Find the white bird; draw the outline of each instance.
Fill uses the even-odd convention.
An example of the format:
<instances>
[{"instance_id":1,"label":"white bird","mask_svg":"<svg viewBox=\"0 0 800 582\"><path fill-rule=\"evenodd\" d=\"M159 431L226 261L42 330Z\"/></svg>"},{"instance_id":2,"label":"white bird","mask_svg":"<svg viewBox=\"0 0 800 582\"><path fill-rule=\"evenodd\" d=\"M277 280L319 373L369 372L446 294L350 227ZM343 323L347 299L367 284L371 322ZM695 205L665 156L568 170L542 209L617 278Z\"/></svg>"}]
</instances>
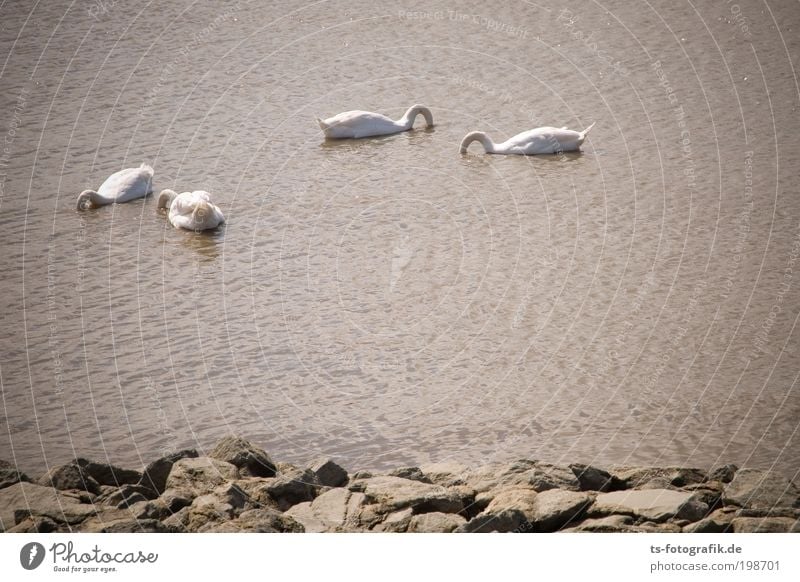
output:
<instances>
[{"instance_id":1,"label":"white bird","mask_svg":"<svg viewBox=\"0 0 800 582\"><path fill-rule=\"evenodd\" d=\"M165 209L168 214L168 219L174 227L197 231L213 229L223 223L225 219L221 210L212 201L208 192L202 191L185 192L178 194L170 189L165 189L160 193L157 204L157 210Z\"/></svg>"},{"instance_id":2,"label":"white bird","mask_svg":"<svg viewBox=\"0 0 800 582\"><path fill-rule=\"evenodd\" d=\"M144 163L138 168L129 168L114 173L103 182L98 191L90 190L84 190L79 196L77 202L77 209L82 210L110 204L126 202L146 196L152 192L152 180L154 172L152 167Z\"/></svg>"},{"instance_id":3,"label":"white bird","mask_svg":"<svg viewBox=\"0 0 800 582\"><path fill-rule=\"evenodd\" d=\"M496 144L483 132L477 131L467 134L463 139L460 145L460 153L464 154L472 142L477 141L481 143L486 153L495 154L517 154L521 155L550 154L578 150L584 141L589 131L594 127L595 123L593 123L580 133L566 128L544 127L533 129L516 135L504 142Z\"/></svg>"},{"instance_id":4,"label":"white bird","mask_svg":"<svg viewBox=\"0 0 800 582\"><path fill-rule=\"evenodd\" d=\"M324 120L317 118L318 123L327 138L336 139L361 138L365 137L387 135L406 131L411 129L417 116L422 113L426 121L427 127L433 127L433 116L427 107L418 104L410 107L402 118L395 121L381 114L357 110L345 112Z\"/></svg>"}]
</instances>

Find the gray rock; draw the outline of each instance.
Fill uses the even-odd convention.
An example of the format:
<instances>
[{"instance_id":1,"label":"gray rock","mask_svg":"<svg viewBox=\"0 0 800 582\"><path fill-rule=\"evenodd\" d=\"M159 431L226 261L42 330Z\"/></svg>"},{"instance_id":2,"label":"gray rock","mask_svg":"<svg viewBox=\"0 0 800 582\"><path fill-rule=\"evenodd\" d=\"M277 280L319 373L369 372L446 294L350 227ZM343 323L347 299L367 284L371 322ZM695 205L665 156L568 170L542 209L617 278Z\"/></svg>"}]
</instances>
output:
<instances>
[{"instance_id":1,"label":"gray rock","mask_svg":"<svg viewBox=\"0 0 800 582\"><path fill-rule=\"evenodd\" d=\"M767 517L763 518L753 517L737 517L732 520L731 526L734 533L796 533L800 532L800 520L787 517Z\"/></svg>"},{"instance_id":2,"label":"gray rock","mask_svg":"<svg viewBox=\"0 0 800 582\"><path fill-rule=\"evenodd\" d=\"M262 508L244 511L237 519L212 526L203 531L219 533L301 533L305 531L302 525L289 516L270 508Z\"/></svg>"},{"instance_id":3,"label":"gray rock","mask_svg":"<svg viewBox=\"0 0 800 582\"><path fill-rule=\"evenodd\" d=\"M598 495L590 510L591 516L617 513L631 515L659 522L673 517L693 521L702 518L708 510L707 506L696 500L691 492L687 492L663 489L652 489L648 490L630 490L605 493Z\"/></svg>"},{"instance_id":4,"label":"gray rock","mask_svg":"<svg viewBox=\"0 0 800 582\"><path fill-rule=\"evenodd\" d=\"M704 503L712 510L717 508L722 502L722 496L724 489L724 485L718 481L709 481L705 483L688 485L681 490L692 492L695 499Z\"/></svg>"},{"instance_id":5,"label":"gray rock","mask_svg":"<svg viewBox=\"0 0 800 582\"><path fill-rule=\"evenodd\" d=\"M237 468L230 463L206 457L184 458L174 463L165 484L167 488L180 490L191 496L195 497L209 493L214 489L227 481L238 479L239 475Z\"/></svg>"},{"instance_id":6,"label":"gray rock","mask_svg":"<svg viewBox=\"0 0 800 582\"><path fill-rule=\"evenodd\" d=\"M489 465L467 473L463 477L464 482L479 493L495 489L503 489L519 487L526 487L538 492L550 489L562 489L580 491L580 483L570 468L537 461L520 460L503 466Z\"/></svg>"},{"instance_id":7,"label":"gray rock","mask_svg":"<svg viewBox=\"0 0 800 582\"><path fill-rule=\"evenodd\" d=\"M171 514L175 513L186 507L190 506L195 496L191 493L176 489L166 489L158 499L158 501L164 505Z\"/></svg>"},{"instance_id":8,"label":"gray rock","mask_svg":"<svg viewBox=\"0 0 800 582\"><path fill-rule=\"evenodd\" d=\"M449 514L438 512L433 512L412 516L407 527L407 532L432 533L449 533L466 524L466 519L458 514Z\"/></svg>"},{"instance_id":9,"label":"gray rock","mask_svg":"<svg viewBox=\"0 0 800 582\"><path fill-rule=\"evenodd\" d=\"M571 522L579 520L593 500L592 496L584 492L578 492L553 489L539 493L535 498L533 515L530 520L534 532L554 532L564 527Z\"/></svg>"},{"instance_id":10,"label":"gray rock","mask_svg":"<svg viewBox=\"0 0 800 582\"><path fill-rule=\"evenodd\" d=\"M93 494L98 494L100 490L99 484L91 477L79 466L73 463L67 464L55 467L50 470L37 481L38 485L51 487L61 490L83 490Z\"/></svg>"},{"instance_id":11,"label":"gray rock","mask_svg":"<svg viewBox=\"0 0 800 582\"><path fill-rule=\"evenodd\" d=\"M344 486L348 481L348 476L347 471L330 459L320 459L313 463L309 468L315 476L318 483L323 486L328 487L337 487Z\"/></svg>"},{"instance_id":12,"label":"gray rock","mask_svg":"<svg viewBox=\"0 0 800 582\"><path fill-rule=\"evenodd\" d=\"M147 465L143 472L140 484L151 489L159 495L166 489L166 482L174 463L182 459L189 458L197 458L198 456L196 449L186 449L169 454L154 461Z\"/></svg>"},{"instance_id":13,"label":"gray rock","mask_svg":"<svg viewBox=\"0 0 800 582\"><path fill-rule=\"evenodd\" d=\"M388 473L388 475L430 484L432 482L422 471L419 467L402 467L394 470Z\"/></svg>"},{"instance_id":14,"label":"gray rock","mask_svg":"<svg viewBox=\"0 0 800 582\"><path fill-rule=\"evenodd\" d=\"M725 488L723 499L724 503L749 508L759 508L800 507L800 490L790 481L776 472L747 469L740 469L735 474L734 478Z\"/></svg>"},{"instance_id":15,"label":"gray rock","mask_svg":"<svg viewBox=\"0 0 800 582\"><path fill-rule=\"evenodd\" d=\"M713 469L709 474L708 479L711 481L719 481L723 483L728 483L732 481L735 476L735 474L738 470L738 466L734 464L726 464L726 465Z\"/></svg>"},{"instance_id":16,"label":"gray rock","mask_svg":"<svg viewBox=\"0 0 800 582\"><path fill-rule=\"evenodd\" d=\"M274 479L266 483L262 490L268 494L277 504L278 508L284 511L295 504L313 500L317 496L318 484L315 474L310 470L292 469L286 472L278 474Z\"/></svg>"},{"instance_id":17,"label":"gray rock","mask_svg":"<svg viewBox=\"0 0 800 582\"><path fill-rule=\"evenodd\" d=\"M241 475L245 477L274 477L276 473L276 466L266 452L243 438L234 436L229 436L222 439L209 454L209 457L229 463L237 467Z\"/></svg>"},{"instance_id":18,"label":"gray rock","mask_svg":"<svg viewBox=\"0 0 800 582\"><path fill-rule=\"evenodd\" d=\"M96 498L95 503L122 508L128 507L138 502L147 500L152 498L152 491L148 488L137 485L124 485L118 488L114 488L111 492L106 492Z\"/></svg>"},{"instance_id":19,"label":"gray rock","mask_svg":"<svg viewBox=\"0 0 800 582\"><path fill-rule=\"evenodd\" d=\"M46 487L26 482L20 482L0 490L0 530L7 531L17 524L29 517L46 517L57 523L75 524L95 513L93 506L80 503L75 497L66 494L51 487Z\"/></svg>"},{"instance_id":20,"label":"gray rock","mask_svg":"<svg viewBox=\"0 0 800 582\"><path fill-rule=\"evenodd\" d=\"M177 533L178 530L172 528L158 520L152 519L123 518L106 522L101 524L93 522L80 528L80 531L86 533Z\"/></svg>"},{"instance_id":21,"label":"gray rock","mask_svg":"<svg viewBox=\"0 0 800 582\"><path fill-rule=\"evenodd\" d=\"M511 488L502 490L496 494L485 510L466 523L458 527L456 531L464 533L513 532L531 531L536 509L536 499L538 495L535 491L525 488Z\"/></svg>"},{"instance_id":22,"label":"gray rock","mask_svg":"<svg viewBox=\"0 0 800 582\"><path fill-rule=\"evenodd\" d=\"M592 466L581 464L570 464L569 466L578 481L582 491L596 491L605 492L624 489L626 484L606 471Z\"/></svg>"},{"instance_id":23,"label":"gray rock","mask_svg":"<svg viewBox=\"0 0 800 582\"><path fill-rule=\"evenodd\" d=\"M49 518L45 517L36 516L34 517L27 517L15 526L9 529L9 533L41 533L68 532L70 528L64 528L63 524L59 524Z\"/></svg>"},{"instance_id":24,"label":"gray rock","mask_svg":"<svg viewBox=\"0 0 800 582\"><path fill-rule=\"evenodd\" d=\"M187 506L174 513L170 516L162 520L163 524L173 530L179 532L187 531L186 527L189 521L189 516L190 506Z\"/></svg>"},{"instance_id":25,"label":"gray rock","mask_svg":"<svg viewBox=\"0 0 800 582\"><path fill-rule=\"evenodd\" d=\"M191 532L200 532L205 531L219 524L224 523L230 520L234 517L234 509L230 504L220 501L216 495L210 494L198 496L189 508L186 529Z\"/></svg>"},{"instance_id":26,"label":"gray rock","mask_svg":"<svg viewBox=\"0 0 800 582\"><path fill-rule=\"evenodd\" d=\"M0 460L0 490L22 481L28 482L32 481L26 474L18 470L8 462Z\"/></svg>"},{"instance_id":27,"label":"gray rock","mask_svg":"<svg viewBox=\"0 0 800 582\"><path fill-rule=\"evenodd\" d=\"M450 513L456 513L464 510L464 502L458 492L436 485L390 476L377 476L352 482L350 486L351 491L362 491L370 503L375 503L385 507L386 513L413 506L415 513L437 512Z\"/></svg>"},{"instance_id":28,"label":"gray rock","mask_svg":"<svg viewBox=\"0 0 800 582\"><path fill-rule=\"evenodd\" d=\"M134 485L139 483L142 478L142 473L134 470L121 468L108 464L95 462L82 458L76 458L74 463L83 469L83 471L101 485L119 487L123 485Z\"/></svg>"},{"instance_id":29,"label":"gray rock","mask_svg":"<svg viewBox=\"0 0 800 582\"><path fill-rule=\"evenodd\" d=\"M696 522L683 526L682 531L688 533L726 533L732 531L732 521L736 515L736 511L723 508L713 512L708 516Z\"/></svg>"},{"instance_id":30,"label":"gray rock","mask_svg":"<svg viewBox=\"0 0 800 582\"><path fill-rule=\"evenodd\" d=\"M457 485L462 485L466 483L464 476L469 472L469 468L465 465L452 462L442 462L424 465L420 469L431 483L447 487Z\"/></svg>"}]
</instances>

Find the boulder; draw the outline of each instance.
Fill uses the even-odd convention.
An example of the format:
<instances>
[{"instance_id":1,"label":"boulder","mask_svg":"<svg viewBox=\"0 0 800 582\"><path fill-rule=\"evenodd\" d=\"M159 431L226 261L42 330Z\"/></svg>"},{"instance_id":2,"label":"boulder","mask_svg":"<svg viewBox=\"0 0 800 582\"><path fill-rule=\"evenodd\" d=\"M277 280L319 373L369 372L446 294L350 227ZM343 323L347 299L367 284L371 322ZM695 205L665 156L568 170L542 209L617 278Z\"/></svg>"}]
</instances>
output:
<instances>
[{"instance_id":1,"label":"boulder","mask_svg":"<svg viewBox=\"0 0 800 582\"><path fill-rule=\"evenodd\" d=\"M12 465L6 461L0 460L0 490L22 481L29 482L33 481L24 473L19 471Z\"/></svg>"},{"instance_id":2,"label":"boulder","mask_svg":"<svg viewBox=\"0 0 800 582\"><path fill-rule=\"evenodd\" d=\"M153 498L153 492L148 488L138 485L131 485L130 484L116 488L97 497L96 503L122 508L128 507L138 502L147 500Z\"/></svg>"},{"instance_id":3,"label":"boulder","mask_svg":"<svg viewBox=\"0 0 800 582\"><path fill-rule=\"evenodd\" d=\"M635 488L641 488L649 481L657 478L661 482L667 481L671 486L678 487L682 487L695 483L701 483L707 480L707 475L701 469L673 467L662 468L650 467L616 467L611 470L611 474L615 477L623 484L626 489Z\"/></svg>"},{"instance_id":4,"label":"boulder","mask_svg":"<svg viewBox=\"0 0 800 582\"><path fill-rule=\"evenodd\" d=\"M461 485L465 483L463 476L469 472L469 468L465 465L452 462L442 462L438 463L434 463L422 466L420 469L431 483L447 487L457 485Z\"/></svg>"},{"instance_id":5,"label":"boulder","mask_svg":"<svg viewBox=\"0 0 800 582\"><path fill-rule=\"evenodd\" d=\"M736 510L729 508L721 508L713 512L705 518L690 524L683 526L682 531L688 533L726 533L732 531L731 521L736 517Z\"/></svg>"},{"instance_id":6,"label":"boulder","mask_svg":"<svg viewBox=\"0 0 800 582\"><path fill-rule=\"evenodd\" d=\"M142 473L134 470L120 468L113 465L95 462L82 458L76 458L74 464L78 465L82 470L99 484L109 486L119 487L123 485L134 485L139 483L142 478Z\"/></svg>"},{"instance_id":7,"label":"boulder","mask_svg":"<svg viewBox=\"0 0 800 582\"><path fill-rule=\"evenodd\" d=\"M205 532L226 533L301 533L305 531L302 525L296 521L290 516L270 508L262 508L258 509L252 509L244 512L236 519L212 526L204 530Z\"/></svg>"},{"instance_id":8,"label":"boulder","mask_svg":"<svg viewBox=\"0 0 800 582\"><path fill-rule=\"evenodd\" d=\"M164 505L171 514L175 513L188 506L191 505L194 496L190 493L175 489L166 489L157 500Z\"/></svg>"},{"instance_id":9,"label":"boulder","mask_svg":"<svg viewBox=\"0 0 800 582\"><path fill-rule=\"evenodd\" d=\"M562 530L564 532L568 532L579 533L583 532L592 533L614 533L629 532L636 531L632 528L633 518L627 515L610 515L602 518L587 519L578 524L577 526Z\"/></svg>"},{"instance_id":10,"label":"boulder","mask_svg":"<svg viewBox=\"0 0 800 582\"><path fill-rule=\"evenodd\" d=\"M466 519L458 514L450 514L438 512L432 512L412 516L410 520L406 531L410 532L429 533L449 533L466 524Z\"/></svg>"},{"instance_id":11,"label":"boulder","mask_svg":"<svg viewBox=\"0 0 800 582\"><path fill-rule=\"evenodd\" d=\"M240 437L229 436L222 439L209 454L211 458L226 462L236 466L243 477L272 477L276 475L276 466L265 451Z\"/></svg>"},{"instance_id":12,"label":"boulder","mask_svg":"<svg viewBox=\"0 0 800 582\"><path fill-rule=\"evenodd\" d=\"M348 527L355 528L360 525L360 510L366 502L366 496L362 493L350 491L344 488L333 488L322 494L311 502L303 502L293 506L284 513L293 518L304 526L306 532L338 531Z\"/></svg>"},{"instance_id":13,"label":"boulder","mask_svg":"<svg viewBox=\"0 0 800 582\"><path fill-rule=\"evenodd\" d=\"M687 492L663 489L649 489L647 490L631 490L603 493L599 494L590 510L591 516L614 514L626 514L658 522L672 518L687 519L692 522L700 519L708 512L708 506L694 499L693 493Z\"/></svg>"},{"instance_id":14,"label":"boulder","mask_svg":"<svg viewBox=\"0 0 800 582\"><path fill-rule=\"evenodd\" d=\"M186 506L161 521L164 525L177 532L182 532L187 531L186 527L189 520L189 516L190 506Z\"/></svg>"},{"instance_id":15,"label":"boulder","mask_svg":"<svg viewBox=\"0 0 800 582\"><path fill-rule=\"evenodd\" d=\"M391 471L387 475L431 484L432 482L422 471L419 467L403 467Z\"/></svg>"},{"instance_id":16,"label":"boulder","mask_svg":"<svg viewBox=\"0 0 800 582\"><path fill-rule=\"evenodd\" d=\"M592 466L581 464L570 464L569 466L579 483L581 491L597 491L604 492L625 489L625 484L617 478L606 471Z\"/></svg>"},{"instance_id":17,"label":"boulder","mask_svg":"<svg viewBox=\"0 0 800 582\"><path fill-rule=\"evenodd\" d=\"M381 505L387 513L408 507L412 507L415 513L437 512L450 513L456 513L464 510L464 502L458 492L436 485L390 476L377 476L352 482L349 487L351 491L363 492L369 502Z\"/></svg>"},{"instance_id":18,"label":"boulder","mask_svg":"<svg viewBox=\"0 0 800 582\"><path fill-rule=\"evenodd\" d=\"M125 517L105 522L94 521L85 523L80 527L80 531L86 533L177 533L179 530L172 528L160 521L155 519L138 519L130 517Z\"/></svg>"},{"instance_id":19,"label":"boulder","mask_svg":"<svg viewBox=\"0 0 800 582\"><path fill-rule=\"evenodd\" d=\"M320 459L312 463L309 469L315 476L316 480L321 486L330 487L337 487L344 486L348 480L348 476L347 471L330 459Z\"/></svg>"},{"instance_id":20,"label":"boulder","mask_svg":"<svg viewBox=\"0 0 800 582\"><path fill-rule=\"evenodd\" d=\"M715 468L709 473L708 479L711 481L719 481L723 483L728 483L732 481L735 475L738 470L738 466L734 464L727 464L723 466Z\"/></svg>"},{"instance_id":21,"label":"boulder","mask_svg":"<svg viewBox=\"0 0 800 582\"><path fill-rule=\"evenodd\" d=\"M199 457L195 449L186 449L169 454L158 459L152 462L146 466L142 474L140 484L153 490L156 494L160 495L166 488L166 482L174 463L182 459Z\"/></svg>"},{"instance_id":22,"label":"boulder","mask_svg":"<svg viewBox=\"0 0 800 582\"><path fill-rule=\"evenodd\" d=\"M736 472L732 481L726 485L723 495L723 503L748 508L759 508L800 507L800 490L790 481L776 472L747 469L741 469Z\"/></svg>"},{"instance_id":23,"label":"boulder","mask_svg":"<svg viewBox=\"0 0 800 582\"><path fill-rule=\"evenodd\" d=\"M220 500L215 494L206 494L195 498L192 504L189 508L186 525L186 529L191 532L200 532L205 531L219 524L224 523L230 520L234 517L234 508L229 504Z\"/></svg>"},{"instance_id":24,"label":"boulder","mask_svg":"<svg viewBox=\"0 0 800 582\"><path fill-rule=\"evenodd\" d=\"M40 533L69 532L68 528L64 529L63 524L58 524L49 518L37 516L31 517L29 516L13 527L8 530L9 533Z\"/></svg>"},{"instance_id":25,"label":"boulder","mask_svg":"<svg viewBox=\"0 0 800 582\"><path fill-rule=\"evenodd\" d=\"M29 517L46 517L56 523L63 524L76 524L96 512L92 505L81 504L75 497L68 495L51 487L47 487L27 482L20 482L0 490L0 529L7 531L17 524Z\"/></svg>"},{"instance_id":26,"label":"boulder","mask_svg":"<svg viewBox=\"0 0 800 582\"><path fill-rule=\"evenodd\" d=\"M731 523L733 533L800 533L800 520L788 517L735 517Z\"/></svg>"},{"instance_id":27,"label":"boulder","mask_svg":"<svg viewBox=\"0 0 800 582\"><path fill-rule=\"evenodd\" d=\"M538 495L535 491L525 488L510 488L502 490L496 494L485 510L466 523L458 527L456 531L464 533L513 532L532 531L531 523L535 515L536 499Z\"/></svg>"},{"instance_id":28,"label":"boulder","mask_svg":"<svg viewBox=\"0 0 800 582\"><path fill-rule=\"evenodd\" d=\"M96 495L100 492L99 483L86 473L81 466L72 463L58 466L51 469L37 481L38 485L51 487L61 490L83 490Z\"/></svg>"},{"instance_id":29,"label":"boulder","mask_svg":"<svg viewBox=\"0 0 800 582\"><path fill-rule=\"evenodd\" d=\"M573 471L569 468L536 461L521 460L502 466L489 465L467 473L463 476L463 481L478 493L486 492L492 489L503 489L523 487L539 492L551 489L564 489L576 491L580 491L580 484Z\"/></svg>"},{"instance_id":30,"label":"boulder","mask_svg":"<svg viewBox=\"0 0 800 582\"><path fill-rule=\"evenodd\" d=\"M578 492L555 489L540 492L535 498L533 508L533 514L530 519L535 532L554 532L579 519L594 500L592 496L584 492Z\"/></svg>"},{"instance_id":31,"label":"boulder","mask_svg":"<svg viewBox=\"0 0 800 582\"><path fill-rule=\"evenodd\" d=\"M174 463L166 481L166 488L175 489L182 491L193 498L210 492L223 483L237 479L239 475L236 467L230 463L206 457L184 458Z\"/></svg>"},{"instance_id":32,"label":"boulder","mask_svg":"<svg viewBox=\"0 0 800 582\"><path fill-rule=\"evenodd\" d=\"M314 500L317 493L318 485L315 474L309 469L303 470L295 468L279 474L273 479L266 482L262 490L266 493L276 502L279 509L284 510L298 503Z\"/></svg>"},{"instance_id":33,"label":"boulder","mask_svg":"<svg viewBox=\"0 0 800 582\"><path fill-rule=\"evenodd\" d=\"M385 516L383 520L372 528L372 531L377 532L397 533L406 532L410 521L413 515L413 509L410 507L393 512Z\"/></svg>"}]
</instances>

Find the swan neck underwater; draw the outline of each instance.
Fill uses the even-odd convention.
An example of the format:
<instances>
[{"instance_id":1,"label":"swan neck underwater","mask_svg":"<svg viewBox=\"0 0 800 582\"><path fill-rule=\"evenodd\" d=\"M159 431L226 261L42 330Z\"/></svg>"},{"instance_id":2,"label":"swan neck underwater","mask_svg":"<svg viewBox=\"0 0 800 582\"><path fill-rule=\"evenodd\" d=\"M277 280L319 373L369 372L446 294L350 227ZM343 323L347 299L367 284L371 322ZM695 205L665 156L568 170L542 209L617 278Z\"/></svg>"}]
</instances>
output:
<instances>
[{"instance_id":1,"label":"swan neck underwater","mask_svg":"<svg viewBox=\"0 0 800 582\"><path fill-rule=\"evenodd\" d=\"M177 192L173 190L169 189L164 189L160 194L157 203L157 209L162 209L169 210L173 202L177 196Z\"/></svg>"},{"instance_id":2,"label":"swan neck underwater","mask_svg":"<svg viewBox=\"0 0 800 582\"><path fill-rule=\"evenodd\" d=\"M477 131L473 131L466 135L463 139L460 146L460 153L465 154L467 151L470 144L475 141L480 142L486 153L494 153L496 150L496 144L489 138L485 132Z\"/></svg>"},{"instance_id":3,"label":"swan neck underwater","mask_svg":"<svg viewBox=\"0 0 800 582\"><path fill-rule=\"evenodd\" d=\"M429 128L434 126L432 114L429 108L419 104L415 104L409 108L401 119L397 123L402 126L407 130L412 128L417 116L421 114L425 119L427 128Z\"/></svg>"}]
</instances>

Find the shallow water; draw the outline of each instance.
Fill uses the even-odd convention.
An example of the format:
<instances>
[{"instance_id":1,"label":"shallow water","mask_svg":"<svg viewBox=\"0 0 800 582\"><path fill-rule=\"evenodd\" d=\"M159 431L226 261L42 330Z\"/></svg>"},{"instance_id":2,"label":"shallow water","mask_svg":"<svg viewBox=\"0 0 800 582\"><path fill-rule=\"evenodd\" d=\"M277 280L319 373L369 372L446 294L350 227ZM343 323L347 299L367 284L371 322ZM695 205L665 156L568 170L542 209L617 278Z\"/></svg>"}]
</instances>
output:
<instances>
[{"instance_id":1,"label":"shallow water","mask_svg":"<svg viewBox=\"0 0 800 582\"><path fill-rule=\"evenodd\" d=\"M280 460L303 461L327 454L353 470L449 459L477 463L526 457L558 462L698 465L731 462L795 475L800 468L800 332L800 208L796 170L800 161L797 77L800 14L794 5L768 7L757 2L651 3L631 12L626 4L515 3L496 9L479 2L227 3L94 2L1 7L0 112L6 152L0 152L1 378L0 456L34 472L78 454L134 467L178 446L209 447L229 432L248 436ZM74 209L77 193L142 160L155 166L154 188L210 190L229 220L218 232L200 235L175 230L156 213L154 198L82 213ZM528 158L456 153L462 135L481 128L498 141L540 124L584 128L597 121L581 154ZM430 106L437 126L376 139L326 144L313 120L350 109L376 110L397 118L415 101Z\"/></svg>"}]
</instances>

